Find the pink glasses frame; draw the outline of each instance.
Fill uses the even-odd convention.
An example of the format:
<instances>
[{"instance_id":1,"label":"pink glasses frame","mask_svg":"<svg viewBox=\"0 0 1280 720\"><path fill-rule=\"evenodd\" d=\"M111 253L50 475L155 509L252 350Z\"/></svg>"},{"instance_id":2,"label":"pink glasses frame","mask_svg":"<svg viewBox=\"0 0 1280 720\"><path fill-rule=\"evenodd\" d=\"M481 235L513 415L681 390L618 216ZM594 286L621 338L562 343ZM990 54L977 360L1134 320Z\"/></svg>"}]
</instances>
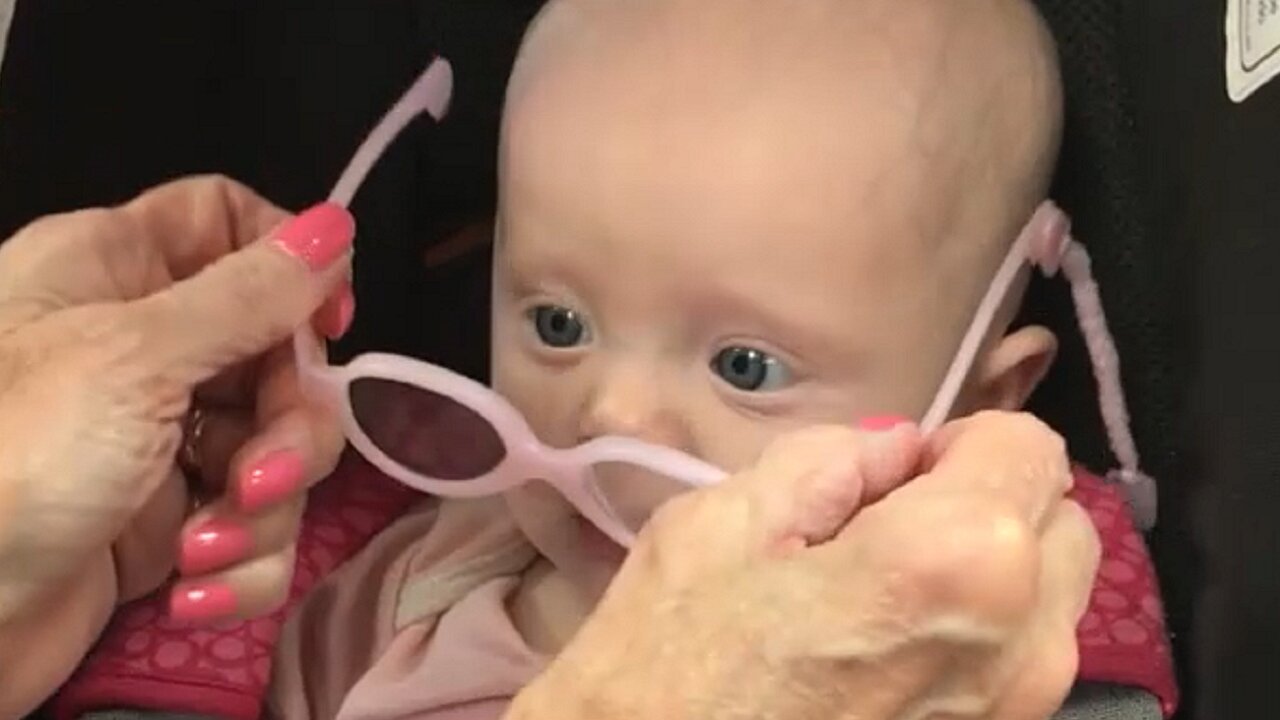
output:
<instances>
[{"instance_id":1,"label":"pink glasses frame","mask_svg":"<svg viewBox=\"0 0 1280 720\"><path fill-rule=\"evenodd\" d=\"M635 533L618 518L591 481L591 467L603 463L627 463L697 487L723 480L726 472L679 451L624 437L599 437L570 449L552 448L541 443L518 411L489 387L444 368L409 357L380 353L362 354L343 367L330 366L315 350L321 346L310 327L301 327L295 336L295 352L303 386L340 411L346 437L365 458L388 475L423 492L447 497L470 498L502 493L537 477L551 484L589 520L614 540L629 547ZM496 466L472 480L443 480L422 475L388 456L368 435L355 416L349 397L350 383L361 378L377 378L410 385L449 398L488 421L502 440L507 452ZM370 169L390 143L411 120L425 111L437 121L442 120L451 94L452 72L446 60L436 59L364 141L332 191L329 201L347 206Z\"/></svg>"},{"instance_id":2,"label":"pink glasses frame","mask_svg":"<svg viewBox=\"0 0 1280 720\"><path fill-rule=\"evenodd\" d=\"M364 354L342 367L331 366L314 350L320 346L310 327L302 327L294 338L299 372L304 387L340 410L346 436L363 456L388 475L423 492L448 497L477 497L504 492L535 478L547 481L603 532L626 547L634 541L634 534L609 506L592 481L591 467L601 463L628 463L696 487L715 483L727 476L723 470L676 450L624 437L600 437L566 450L542 445L519 412L490 388L446 369L413 358L381 353ZM947 420L996 314L1021 274L1035 266L1050 277L1061 268L1072 286L1077 312L1094 367L1105 424L1120 468L1112 477L1126 485L1142 525L1154 524L1155 498L1154 483L1138 469L1138 456L1131 436L1119 375L1118 355L1107 329L1085 249L1070 237L1067 215L1047 201L1035 213L1012 246L984 296L931 405L920 424L929 433ZM487 420L502 440L507 452L495 468L471 480L444 480L425 476L392 459L371 440L356 418L347 391L358 378L378 378L415 386L451 399ZM329 200L346 207L377 160L408 123L425 111L438 123L444 116L452 93L452 71L447 61L437 57L389 111L360 146L333 189Z\"/></svg>"}]
</instances>

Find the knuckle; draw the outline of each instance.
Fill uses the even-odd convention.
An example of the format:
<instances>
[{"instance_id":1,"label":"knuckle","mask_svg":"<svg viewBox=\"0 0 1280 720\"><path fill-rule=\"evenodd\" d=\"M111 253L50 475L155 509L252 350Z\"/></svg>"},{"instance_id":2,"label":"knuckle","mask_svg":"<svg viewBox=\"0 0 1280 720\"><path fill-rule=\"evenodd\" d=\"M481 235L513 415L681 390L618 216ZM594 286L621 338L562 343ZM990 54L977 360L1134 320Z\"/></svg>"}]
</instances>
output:
<instances>
[{"instance_id":1,"label":"knuckle","mask_svg":"<svg viewBox=\"0 0 1280 720\"><path fill-rule=\"evenodd\" d=\"M1010 628L1019 624L1034 607L1038 577L1037 538L1032 528L1011 508L992 507L978 502L948 502L921 507L913 531L898 541L898 571L901 582L923 594L929 607L938 613L968 618L987 627Z\"/></svg>"}]
</instances>

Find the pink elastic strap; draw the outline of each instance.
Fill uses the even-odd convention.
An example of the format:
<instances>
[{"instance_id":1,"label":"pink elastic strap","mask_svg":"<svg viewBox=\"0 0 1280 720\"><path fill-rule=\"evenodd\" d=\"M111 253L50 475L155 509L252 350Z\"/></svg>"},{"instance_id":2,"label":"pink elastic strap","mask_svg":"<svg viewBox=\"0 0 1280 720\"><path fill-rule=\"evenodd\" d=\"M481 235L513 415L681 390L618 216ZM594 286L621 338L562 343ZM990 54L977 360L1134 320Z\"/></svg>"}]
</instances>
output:
<instances>
[{"instance_id":1,"label":"pink elastic strap","mask_svg":"<svg viewBox=\"0 0 1280 720\"><path fill-rule=\"evenodd\" d=\"M1072 239L1068 216L1047 200L1036 211L1010 250L983 299L931 406L922 423L924 431L931 431L945 422L967 377L990 327L1018 276L1029 264L1040 269L1046 277L1052 277L1060 270L1070 285L1078 321L1090 358L1098 390L1099 407L1111 448L1120 467L1108 474L1110 480L1123 483L1138 525L1146 531L1155 525L1157 498L1154 480L1140 470L1139 456L1133 438L1121 381L1119 357L1106 322L1097 284L1092 275L1090 259L1084 247Z\"/></svg>"},{"instance_id":2,"label":"pink elastic strap","mask_svg":"<svg viewBox=\"0 0 1280 720\"><path fill-rule=\"evenodd\" d=\"M1063 233L1065 250L1061 256L1061 269L1070 286L1079 326L1090 357L1098 389L1099 408L1112 451L1120 467L1108 473L1108 478L1122 483L1127 491L1137 524L1144 530L1151 530L1157 519L1157 493L1154 479L1141 471L1139 455L1132 434L1129 415L1122 385L1119 356L1105 318L1098 287L1091 270L1091 260L1083 246L1071 239L1068 230Z\"/></svg>"}]
</instances>

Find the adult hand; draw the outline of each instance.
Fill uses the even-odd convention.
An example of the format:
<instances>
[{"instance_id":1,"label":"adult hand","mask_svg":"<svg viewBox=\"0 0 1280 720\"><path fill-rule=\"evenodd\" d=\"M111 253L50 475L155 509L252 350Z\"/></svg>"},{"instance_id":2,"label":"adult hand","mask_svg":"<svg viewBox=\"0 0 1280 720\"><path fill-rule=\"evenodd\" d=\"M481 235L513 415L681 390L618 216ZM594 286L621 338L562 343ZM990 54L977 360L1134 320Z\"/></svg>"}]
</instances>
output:
<instances>
[{"instance_id":1,"label":"adult hand","mask_svg":"<svg viewBox=\"0 0 1280 720\"><path fill-rule=\"evenodd\" d=\"M1096 535L1083 510L1064 497L1072 481L1063 442L1047 428L1025 415L982 414L950 424L926 440L910 425L874 435L830 428L807 432L777 442L755 468L716 488L682 497L665 506L639 540L595 614L550 669L515 700L510 718L529 718L724 718L906 720L977 718L992 720L1043 720L1057 710L1077 670L1074 628L1085 606L1099 555Z\"/></svg>"},{"instance_id":2,"label":"adult hand","mask_svg":"<svg viewBox=\"0 0 1280 720\"><path fill-rule=\"evenodd\" d=\"M150 592L170 575L177 560L188 579L177 585L170 608L187 618L245 616L269 610L284 597L293 565L293 546L307 485L331 472L343 445L337 421L298 391L288 337L309 318L327 335L339 334L350 320L349 251L355 228L346 211L324 204L293 219L252 192L223 178L193 178L161 186L120 207L55 215L36 221L0 247L0 665L6 691L0 694L0 717L50 691L78 662L117 603ZM181 473L174 460L184 442L184 422L194 402L205 416L193 449L199 465ZM192 491L216 499L189 518Z\"/></svg>"}]
</instances>

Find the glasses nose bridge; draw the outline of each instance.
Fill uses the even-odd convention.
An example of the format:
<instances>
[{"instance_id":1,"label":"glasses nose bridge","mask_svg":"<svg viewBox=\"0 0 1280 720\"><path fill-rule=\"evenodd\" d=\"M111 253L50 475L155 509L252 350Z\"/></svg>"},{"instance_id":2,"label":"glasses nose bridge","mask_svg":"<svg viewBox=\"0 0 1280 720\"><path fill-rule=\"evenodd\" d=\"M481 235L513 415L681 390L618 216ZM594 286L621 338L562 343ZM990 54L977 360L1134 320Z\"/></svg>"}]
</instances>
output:
<instances>
[{"instance_id":1,"label":"glasses nose bridge","mask_svg":"<svg viewBox=\"0 0 1280 720\"><path fill-rule=\"evenodd\" d=\"M521 484L536 480L556 485L563 481L577 481L584 477L590 468L588 459L575 452L578 448L563 449L544 445L535 437L531 435L523 438L504 438L507 448L508 456L504 462L508 471L519 475Z\"/></svg>"}]
</instances>

